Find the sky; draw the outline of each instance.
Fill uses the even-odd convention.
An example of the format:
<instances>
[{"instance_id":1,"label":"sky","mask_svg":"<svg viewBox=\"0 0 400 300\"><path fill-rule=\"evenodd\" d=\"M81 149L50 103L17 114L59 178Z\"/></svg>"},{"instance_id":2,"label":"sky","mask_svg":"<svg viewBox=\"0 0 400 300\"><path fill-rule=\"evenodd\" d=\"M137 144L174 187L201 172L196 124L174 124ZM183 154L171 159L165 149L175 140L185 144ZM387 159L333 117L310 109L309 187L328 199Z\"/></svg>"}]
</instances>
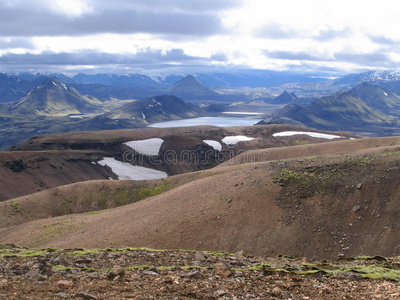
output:
<instances>
[{"instance_id":1,"label":"sky","mask_svg":"<svg viewBox=\"0 0 400 300\"><path fill-rule=\"evenodd\" d=\"M230 70L237 69L261 69L299 73L336 75L372 70L396 70L400 68L400 4L398 0L334 0L145 0L0 0L0 72L61 72L72 74L80 72L89 73L185 73L196 71Z\"/></svg>"}]
</instances>

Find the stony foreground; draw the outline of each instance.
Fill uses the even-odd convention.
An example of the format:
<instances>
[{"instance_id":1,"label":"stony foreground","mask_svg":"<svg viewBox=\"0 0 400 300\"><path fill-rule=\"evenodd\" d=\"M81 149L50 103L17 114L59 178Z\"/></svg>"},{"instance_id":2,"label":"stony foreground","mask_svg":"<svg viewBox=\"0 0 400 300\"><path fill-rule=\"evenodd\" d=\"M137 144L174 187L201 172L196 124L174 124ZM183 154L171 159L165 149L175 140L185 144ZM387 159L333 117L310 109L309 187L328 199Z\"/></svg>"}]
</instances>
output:
<instances>
[{"instance_id":1,"label":"stony foreground","mask_svg":"<svg viewBox=\"0 0 400 300\"><path fill-rule=\"evenodd\" d=\"M334 262L310 262L305 259L288 257L264 258L249 256L242 252L234 254L222 252L168 251L130 248L118 249L52 249L36 250L21 248L11 245L0 245L0 299L173 299L396 299L400 299L400 258L360 257L353 259L344 259Z\"/></svg>"}]
</instances>

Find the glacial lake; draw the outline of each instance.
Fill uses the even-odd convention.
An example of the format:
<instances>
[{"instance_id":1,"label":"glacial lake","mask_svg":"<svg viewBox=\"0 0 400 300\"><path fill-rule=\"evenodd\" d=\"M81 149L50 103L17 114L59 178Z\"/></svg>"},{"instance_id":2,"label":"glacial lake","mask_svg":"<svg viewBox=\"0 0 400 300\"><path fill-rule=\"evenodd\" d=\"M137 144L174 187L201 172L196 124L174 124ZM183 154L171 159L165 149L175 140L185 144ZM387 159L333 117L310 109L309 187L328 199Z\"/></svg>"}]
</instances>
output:
<instances>
[{"instance_id":1,"label":"glacial lake","mask_svg":"<svg viewBox=\"0 0 400 300\"><path fill-rule=\"evenodd\" d=\"M250 126L255 124L262 120L258 118L252 118L230 117L202 117L198 118L195 118L178 120L155 123L148 126L148 127L157 128L183 127L206 125L217 126L221 127L238 126Z\"/></svg>"}]
</instances>

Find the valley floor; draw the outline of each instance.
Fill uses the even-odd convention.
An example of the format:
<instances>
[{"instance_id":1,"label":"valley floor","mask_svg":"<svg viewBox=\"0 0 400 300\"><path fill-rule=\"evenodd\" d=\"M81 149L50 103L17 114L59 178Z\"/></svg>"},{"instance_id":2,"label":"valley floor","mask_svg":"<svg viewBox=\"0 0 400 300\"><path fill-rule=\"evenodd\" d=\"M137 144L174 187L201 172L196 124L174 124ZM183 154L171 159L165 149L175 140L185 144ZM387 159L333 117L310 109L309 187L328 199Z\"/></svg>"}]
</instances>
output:
<instances>
[{"instance_id":1,"label":"valley floor","mask_svg":"<svg viewBox=\"0 0 400 300\"><path fill-rule=\"evenodd\" d=\"M313 262L291 257L264 258L248 256L242 251L235 254L220 252L171 251L129 248L119 249L71 249L67 250L55 249L35 250L6 245L0 246L0 299L172 299L354 299L400 299L400 268L399 259L391 259L380 257L362 257L331 262Z\"/></svg>"}]
</instances>

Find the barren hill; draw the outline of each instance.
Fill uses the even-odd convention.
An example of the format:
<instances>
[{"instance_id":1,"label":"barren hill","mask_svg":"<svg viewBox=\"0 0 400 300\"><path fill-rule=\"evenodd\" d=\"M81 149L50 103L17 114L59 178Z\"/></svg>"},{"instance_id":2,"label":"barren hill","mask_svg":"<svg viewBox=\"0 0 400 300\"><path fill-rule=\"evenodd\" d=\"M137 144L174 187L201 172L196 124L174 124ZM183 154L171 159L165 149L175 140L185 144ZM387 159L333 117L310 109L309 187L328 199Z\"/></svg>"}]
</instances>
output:
<instances>
[{"instance_id":1,"label":"barren hill","mask_svg":"<svg viewBox=\"0 0 400 300\"><path fill-rule=\"evenodd\" d=\"M175 249L218 250L236 251L241 249L253 254L268 255L286 254L316 258L335 258L344 256L375 255L395 256L400 254L398 220L400 213L398 205L399 188L397 183L400 179L398 163L400 152L377 152L377 153L353 155L330 155L265 162L226 165L217 168L190 174L190 180L160 194L135 203L91 214L77 214L38 220L0 230L0 243L15 243L28 246L87 247L131 246ZM375 148L378 138L364 148ZM18 213L25 213L22 204ZM387 145L388 139L383 139L383 145ZM342 143L357 143L353 140ZM168 179L174 181L175 176Z\"/></svg>"},{"instance_id":2,"label":"barren hill","mask_svg":"<svg viewBox=\"0 0 400 300\"><path fill-rule=\"evenodd\" d=\"M0 175L5 179L0 182L0 201L21 196L45 189L85 180L106 179L110 178L115 179L119 178L110 167L100 165L104 158L115 160L114 164L123 163L126 159L134 165L139 166L173 175L210 168L215 166L246 150L286 146L301 143L325 143L327 139L303 135L281 138L272 137L274 133L290 130L298 130L299 128L287 125L275 126L258 126L225 128L208 126L191 127L187 128L137 129L91 132L79 132L41 136L32 139L8 152L0 152ZM144 155L133 150L127 143L134 141L138 141L146 146L153 139L159 139L160 145L155 157ZM230 146L223 141L227 137L232 137L235 142L237 136L244 136L250 139ZM342 139L349 139L349 135L344 134ZM123 167L131 166L125 163Z\"/></svg>"}]
</instances>

